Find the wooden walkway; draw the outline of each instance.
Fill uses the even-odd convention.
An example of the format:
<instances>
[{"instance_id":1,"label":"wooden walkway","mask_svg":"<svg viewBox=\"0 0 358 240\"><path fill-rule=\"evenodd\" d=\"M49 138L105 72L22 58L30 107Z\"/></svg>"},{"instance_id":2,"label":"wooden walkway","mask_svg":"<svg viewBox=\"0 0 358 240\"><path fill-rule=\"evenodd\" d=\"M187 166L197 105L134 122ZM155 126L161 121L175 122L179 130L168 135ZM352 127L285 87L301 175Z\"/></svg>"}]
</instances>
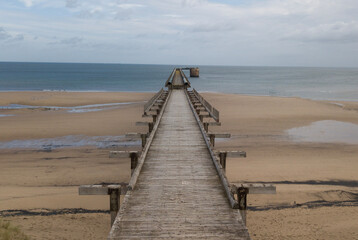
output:
<instances>
[{"instance_id":1,"label":"wooden walkway","mask_svg":"<svg viewBox=\"0 0 358 240\"><path fill-rule=\"evenodd\" d=\"M158 126L142 166L133 190L128 192L110 232L109 239L250 239L247 229L244 225L238 209L232 209L216 169L210 156L209 151L186 96L186 89L172 89L169 95ZM179 74L175 73L173 80L180 83Z\"/></svg>"}]
</instances>

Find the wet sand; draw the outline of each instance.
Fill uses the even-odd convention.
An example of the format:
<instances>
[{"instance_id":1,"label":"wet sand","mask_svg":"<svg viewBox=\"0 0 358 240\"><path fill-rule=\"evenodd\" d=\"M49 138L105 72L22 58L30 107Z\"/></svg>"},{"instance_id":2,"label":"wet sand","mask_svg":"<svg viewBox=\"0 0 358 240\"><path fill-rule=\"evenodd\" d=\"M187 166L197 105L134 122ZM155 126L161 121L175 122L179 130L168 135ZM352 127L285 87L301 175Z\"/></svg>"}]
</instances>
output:
<instances>
[{"instance_id":1,"label":"wet sand","mask_svg":"<svg viewBox=\"0 0 358 240\"><path fill-rule=\"evenodd\" d=\"M227 166L227 174L230 182L274 182L277 187L277 195L248 195L249 206L247 221L248 228L253 239L353 239L358 238L356 227L358 220L358 178L356 173L358 169L358 144L294 142L287 134L288 129L307 126L316 121L332 120L358 124L358 103L351 102L314 101L296 98L260 97L224 94L204 93L205 98L220 111L222 127L210 127L211 131L232 133L231 140L217 140L216 149L243 150L247 152L248 158L228 159ZM42 149L0 149L0 211L15 209L27 210L32 209L30 213L20 211L18 216L8 216L16 213L3 212L14 224L19 225L32 239L104 239L109 231L109 214L103 213L108 209L109 201L107 196L78 196L78 185L106 182L125 182L129 180L130 170L129 162L124 159L108 159L108 151L119 147L97 148L92 145L72 148L55 148L50 151ZM64 110L32 109L0 110L0 114L16 116L0 117L0 142L29 139L53 138L71 135L100 136L114 136L132 132L146 132L146 127L135 127L135 121L141 121L143 102L151 97L151 93L78 93L56 92L28 92L24 93L0 93L0 105L13 104L51 106L72 106L120 102L138 102L96 112L70 113ZM100 210L103 212L73 213L54 212L46 216L39 216L38 214L58 209L76 209Z\"/></svg>"}]
</instances>

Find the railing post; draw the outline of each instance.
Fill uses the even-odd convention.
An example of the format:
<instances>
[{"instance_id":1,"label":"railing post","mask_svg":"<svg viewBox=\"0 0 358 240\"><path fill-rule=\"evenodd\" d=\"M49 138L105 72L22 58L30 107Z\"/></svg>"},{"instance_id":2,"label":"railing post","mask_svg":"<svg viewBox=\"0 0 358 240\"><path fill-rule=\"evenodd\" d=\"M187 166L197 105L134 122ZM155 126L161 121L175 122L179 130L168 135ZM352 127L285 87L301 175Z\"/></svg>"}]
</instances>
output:
<instances>
[{"instance_id":1,"label":"railing post","mask_svg":"<svg viewBox=\"0 0 358 240\"><path fill-rule=\"evenodd\" d=\"M210 134L209 136L210 138L210 142L213 148L215 145L215 135L214 134Z\"/></svg>"},{"instance_id":2,"label":"railing post","mask_svg":"<svg viewBox=\"0 0 358 240\"><path fill-rule=\"evenodd\" d=\"M238 201L240 214L241 214L244 223L246 226L246 216L247 204L247 200L248 188L242 187L238 187L237 190Z\"/></svg>"},{"instance_id":3,"label":"railing post","mask_svg":"<svg viewBox=\"0 0 358 240\"><path fill-rule=\"evenodd\" d=\"M157 115L152 115L153 121L155 123L157 119Z\"/></svg>"},{"instance_id":4,"label":"railing post","mask_svg":"<svg viewBox=\"0 0 358 240\"><path fill-rule=\"evenodd\" d=\"M151 133L153 129L154 123L153 122L149 122L148 125L149 129L149 133Z\"/></svg>"},{"instance_id":5,"label":"railing post","mask_svg":"<svg viewBox=\"0 0 358 240\"><path fill-rule=\"evenodd\" d=\"M138 154L136 152L132 152L131 154L130 152L131 164L131 175L132 175L134 171L137 166L138 162Z\"/></svg>"},{"instance_id":6,"label":"railing post","mask_svg":"<svg viewBox=\"0 0 358 240\"><path fill-rule=\"evenodd\" d=\"M220 159L220 163L223 169L226 170L226 164L227 152L220 152L219 155Z\"/></svg>"},{"instance_id":7,"label":"railing post","mask_svg":"<svg viewBox=\"0 0 358 240\"><path fill-rule=\"evenodd\" d=\"M204 129L207 133L208 132L209 122L205 122L203 123Z\"/></svg>"},{"instance_id":8,"label":"railing post","mask_svg":"<svg viewBox=\"0 0 358 240\"><path fill-rule=\"evenodd\" d=\"M147 138L147 134L141 134L142 146L142 148L144 148L146 143Z\"/></svg>"},{"instance_id":9,"label":"railing post","mask_svg":"<svg viewBox=\"0 0 358 240\"><path fill-rule=\"evenodd\" d=\"M120 190L117 188L113 188L115 189L108 189L108 192L110 196L110 208L111 222L111 226L112 226L118 213L120 204Z\"/></svg>"}]
</instances>

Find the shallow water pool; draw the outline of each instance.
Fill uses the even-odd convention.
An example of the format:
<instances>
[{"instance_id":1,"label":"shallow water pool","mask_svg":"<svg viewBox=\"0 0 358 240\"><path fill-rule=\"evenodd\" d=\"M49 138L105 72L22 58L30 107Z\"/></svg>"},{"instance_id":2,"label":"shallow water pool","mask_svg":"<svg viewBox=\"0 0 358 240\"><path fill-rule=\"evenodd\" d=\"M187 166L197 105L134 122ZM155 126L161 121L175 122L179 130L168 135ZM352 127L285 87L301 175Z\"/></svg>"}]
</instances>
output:
<instances>
[{"instance_id":1,"label":"shallow water pool","mask_svg":"<svg viewBox=\"0 0 358 240\"><path fill-rule=\"evenodd\" d=\"M339 143L358 144L358 125L356 124L345 122L330 120L325 120L321 121L314 122L310 125L302 127L294 128L285 131L289 137L292 141L301 142L311 142L334 143Z\"/></svg>"}]
</instances>

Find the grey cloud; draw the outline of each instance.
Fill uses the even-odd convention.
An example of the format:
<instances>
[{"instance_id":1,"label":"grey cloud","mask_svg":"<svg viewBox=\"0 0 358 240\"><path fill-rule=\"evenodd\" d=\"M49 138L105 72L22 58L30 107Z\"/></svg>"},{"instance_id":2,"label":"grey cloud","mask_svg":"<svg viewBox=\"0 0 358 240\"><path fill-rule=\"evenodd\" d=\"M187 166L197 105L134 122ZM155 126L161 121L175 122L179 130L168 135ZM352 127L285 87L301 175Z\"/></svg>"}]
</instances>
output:
<instances>
[{"instance_id":1,"label":"grey cloud","mask_svg":"<svg viewBox=\"0 0 358 240\"><path fill-rule=\"evenodd\" d=\"M75 8L79 6L79 4L78 0L66 0L66 7L69 8Z\"/></svg>"},{"instance_id":2,"label":"grey cloud","mask_svg":"<svg viewBox=\"0 0 358 240\"><path fill-rule=\"evenodd\" d=\"M236 30L236 27L233 25L226 23L218 23L212 24L214 23L209 23L207 24L203 24L195 25L188 29L189 32L199 33L218 32L231 31Z\"/></svg>"},{"instance_id":3,"label":"grey cloud","mask_svg":"<svg viewBox=\"0 0 358 240\"><path fill-rule=\"evenodd\" d=\"M14 38L13 36L13 40L16 41L20 41L24 40L24 35L22 34L17 34Z\"/></svg>"},{"instance_id":4,"label":"grey cloud","mask_svg":"<svg viewBox=\"0 0 358 240\"><path fill-rule=\"evenodd\" d=\"M19 34L15 35L14 36L9 33L2 27L0 27L0 41L2 40L8 42L20 41L24 40L24 36L23 34Z\"/></svg>"},{"instance_id":5,"label":"grey cloud","mask_svg":"<svg viewBox=\"0 0 358 240\"><path fill-rule=\"evenodd\" d=\"M54 41L47 43L50 45L62 45L75 46L79 46L81 42L82 43L83 43L83 39L78 37L65 38L57 40L58 39L57 37L53 37Z\"/></svg>"},{"instance_id":6,"label":"grey cloud","mask_svg":"<svg viewBox=\"0 0 358 240\"><path fill-rule=\"evenodd\" d=\"M0 40L5 40L11 38L11 35L7 33L3 27L0 27Z\"/></svg>"},{"instance_id":7,"label":"grey cloud","mask_svg":"<svg viewBox=\"0 0 358 240\"><path fill-rule=\"evenodd\" d=\"M70 45L77 45L83 41L83 39L78 37L73 37L71 38L67 38L60 41L61 44Z\"/></svg>"},{"instance_id":8,"label":"grey cloud","mask_svg":"<svg viewBox=\"0 0 358 240\"><path fill-rule=\"evenodd\" d=\"M121 9L121 8L117 10L115 15L115 19L121 20L125 20L130 19L130 17L133 13L134 12L130 9Z\"/></svg>"},{"instance_id":9,"label":"grey cloud","mask_svg":"<svg viewBox=\"0 0 358 240\"><path fill-rule=\"evenodd\" d=\"M205 3L207 3L207 1L205 0L182 0L181 3L182 7L194 7L199 6Z\"/></svg>"},{"instance_id":10,"label":"grey cloud","mask_svg":"<svg viewBox=\"0 0 358 240\"><path fill-rule=\"evenodd\" d=\"M281 40L288 40L306 42L332 43L351 43L358 42L358 22L335 22L337 23L317 25L319 26L303 29L299 29L281 38Z\"/></svg>"}]
</instances>

